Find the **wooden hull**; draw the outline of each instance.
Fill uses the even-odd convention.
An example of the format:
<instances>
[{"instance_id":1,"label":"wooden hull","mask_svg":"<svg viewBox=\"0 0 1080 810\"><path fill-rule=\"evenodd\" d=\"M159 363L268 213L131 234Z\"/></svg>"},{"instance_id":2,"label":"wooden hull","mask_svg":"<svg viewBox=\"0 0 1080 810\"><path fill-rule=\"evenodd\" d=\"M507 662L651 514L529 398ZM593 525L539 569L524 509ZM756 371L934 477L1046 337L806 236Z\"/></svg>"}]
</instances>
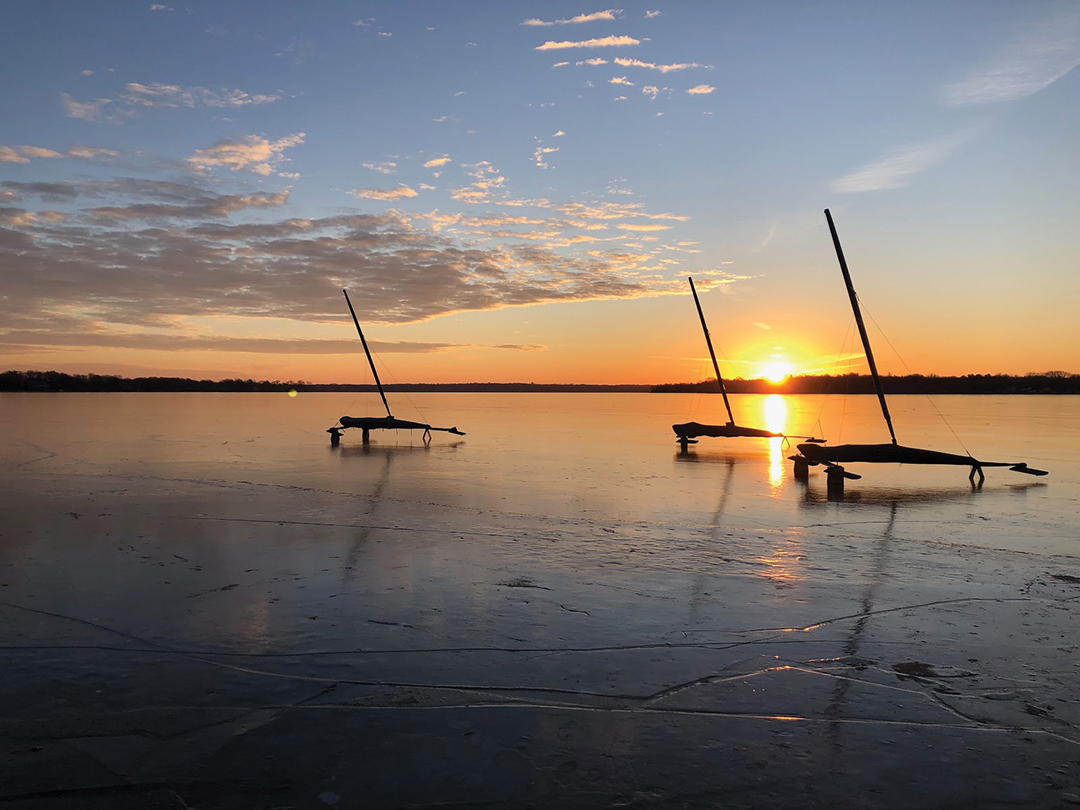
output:
<instances>
[{"instance_id":1,"label":"wooden hull","mask_svg":"<svg viewBox=\"0 0 1080 810\"><path fill-rule=\"evenodd\" d=\"M671 427L680 439L692 439L700 436L717 437L746 437L769 438L780 438L784 434L756 428L739 426L733 424L717 425L707 425L694 422L674 425Z\"/></svg>"}]
</instances>

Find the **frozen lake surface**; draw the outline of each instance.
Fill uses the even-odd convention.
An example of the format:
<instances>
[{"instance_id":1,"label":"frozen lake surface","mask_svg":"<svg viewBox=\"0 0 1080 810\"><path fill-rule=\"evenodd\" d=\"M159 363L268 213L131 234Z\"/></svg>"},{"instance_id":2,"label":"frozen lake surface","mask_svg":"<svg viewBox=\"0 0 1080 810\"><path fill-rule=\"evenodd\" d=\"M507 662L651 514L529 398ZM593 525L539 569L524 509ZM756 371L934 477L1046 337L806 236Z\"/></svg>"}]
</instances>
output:
<instances>
[{"instance_id":1,"label":"frozen lake surface","mask_svg":"<svg viewBox=\"0 0 1080 810\"><path fill-rule=\"evenodd\" d=\"M324 431L341 415L380 415L376 394L6 394L0 397L4 504L0 533L1 736L9 754L0 767L0 800L13 806L310 807L452 806L853 807L1055 806L1080 800L1080 662L1075 631L1080 599L1080 398L1049 397L891 397L890 404L900 443L1046 468L1044 479L991 468L981 489L971 488L966 469L855 464L844 503L827 501L822 472L798 484L782 440L708 439L680 454L671 423L722 421L719 397L636 394L393 394L395 416L462 428L467 437L376 432L366 448L355 430L332 448ZM875 397L732 397L739 423L844 442L888 440Z\"/></svg>"}]
</instances>

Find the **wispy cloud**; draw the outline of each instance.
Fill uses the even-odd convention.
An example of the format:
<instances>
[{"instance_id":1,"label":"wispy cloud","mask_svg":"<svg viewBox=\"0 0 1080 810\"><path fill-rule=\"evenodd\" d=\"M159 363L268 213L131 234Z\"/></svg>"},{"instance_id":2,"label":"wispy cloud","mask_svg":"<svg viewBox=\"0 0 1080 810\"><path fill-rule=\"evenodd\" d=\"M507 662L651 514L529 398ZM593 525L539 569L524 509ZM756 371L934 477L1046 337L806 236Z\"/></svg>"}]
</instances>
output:
<instances>
[{"instance_id":1,"label":"wispy cloud","mask_svg":"<svg viewBox=\"0 0 1080 810\"><path fill-rule=\"evenodd\" d=\"M442 156L444 157L434 158L427 161L423 164L423 168L436 168L444 166L452 161L449 156Z\"/></svg>"},{"instance_id":2,"label":"wispy cloud","mask_svg":"<svg viewBox=\"0 0 1080 810\"><path fill-rule=\"evenodd\" d=\"M127 84L118 98L99 98L89 101L78 101L67 93L60 93L62 106L69 117L90 121L107 121L115 124L121 120L120 116L132 117L138 108L166 107L191 107L202 106L224 108L272 103L281 99L279 94L251 94L239 89L222 88L217 90L196 86L186 87L162 83L145 83L133 82ZM90 75L93 71L83 71L83 75Z\"/></svg>"},{"instance_id":3,"label":"wispy cloud","mask_svg":"<svg viewBox=\"0 0 1080 810\"><path fill-rule=\"evenodd\" d=\"M466 164L461 167L466 175L471 177L479 182L500 185L504 182L504 178L499 170L488 161L483 160L473 164Z\"/></svg>"},{"instance_id":4,"label":"wispy cloud","mask_svg":"<svg viewBox=\"0 0 1080 810\"><path fill-rule=\"evenodd\" d=\"M7 227L11 227L18 228L32 225L38 221L37 215L19 208L7 207L0 207L0 225Z\"/></svg>"},{"instance_id":5,"label":"wispy cloud","mask_svg":"<svg viewBox=\"0 0 1080 810\"><path fill-rule=\"evenodd\" d=\"M772 224L769 229L766 235L763 239L759 247L762 249L766 248L775 238L778 231L778 227L776 224Z\"/></svg>"},{"instance_id":6,"label":"wispy cloud","mask_svg":"<svg viewBox=\"0 0 1080 810\"><path fill-rule=\"evenodd\" d=\"M290 43L281 51L275 54L275 58L284 58L289 57L294 66L300 65L306 62L314 47L314 43L312 39L294 37Z\"/></svg>"},{"instance_id":7,"label":"wispy cloud","mask_svg":"<svg viewBox=\"0 0 1080 810\"><path fill-rule=\"evenodd\" d=\"M186 160L196 172L205 173L216 168L226 168L232 171L247 169L264 176L272 174L280 163L289 160L283 155L284 150L304 143L305 133L300 132L274 141L255 135L250 135L241 140L225 140L205 149L196 150L196 154Z\"/></svg>"},{"instance_id":8,"label":"wispy cloud","mask_svg":"<svg viewBox=\"0 0 1080 810\"><path fill-rule=\"evenodd\" d=\"M891 150L878 159L831 183L832 190L841 193L855 193L891 189L906 186L913 176L943 161L962 143L969 138L968 132L944 139L908 145Z\"/></svg>"},{"instance_id":9,"label":"wispy cloud","mask_svg":"<svg viewBox=\"0 0 1080 810\"><path fill-rule=\"evenodd\" d=\"M695 62L683 63L659 64L626 57L616 57L614 60L615 64L627 67L639 67L658 71L662 73L667 73L696 68L709 68L712 66L700 64Z\"/></svg>"},{"instance_id":10,"label":"wispy cloud","mask_svg":"<svg viewBox=\"0 0 1080 810\"><path fill-rule=\"evenodd\" d=\"M163 4L150 4L150 11L173 11L173 8Z\"/></svg>"},{"instance_id":11,"label":"wispy cloud","mask_svg":"<svg viewBox=\"0 0 1080 810\"><path fill-rule=\"evenodd\" d=\"M1029 28L1018 38L1006 46L995 58L960 81L946 85L941 91L944 102L954 106L991 104L1006 102L1032 95L1052 84L1080 65L1080 7L1072 3L1066 10Z\"/></svg>"},{"instance_id":12,"label":"wispy cloud","mask_svg":"<svg viewBox=\"0 0 1080 810\"><path fill-rule=\"evenodd\" d=\"M615 21L622 13L622 9L610 9L591 13L583 13L571 18L546 21L535 18L528 19L522 22L521 25L535 27L547 27L559 25L564 25L579 24L597 21Z\"/></svg>"},{"instance_id":13,"label":"wispy cloud","mask_svg":"<svg viewBox=\"0 0 1080 810\"><path fill-rule=\"evenodd\" d=\"M615 226L617 229L637 232L648 232L670 230L672 226L652 224L621 223Z\"/></svg>"},{"instance_id":14,"label":"wispy cloud","mask_svg":"<svg viewBox=\"0 0 1080 810\"><path fill-rule=\"evenodd\" d=\"M645 13L645 19L652 19L660 16L662 12L658 10L647 10Z\"/></svg>"},{"instance_id":15,"label":"wispy cloud","mask_svg":"<svg viewBox=\"0 0 1080 810\"><path fill-rule=\"evenodd\" d=\"M116 151L104 148L76 145L63 152L58 152L51 149L24 145L22 146L0 146L0 162L23 163L28 163L33 159L46 159L69 158L92 159L98 157L114 157L118 154Z\"/></svg>"},{"instance_id":16,"label":"wispy cloud","mask_svg":"<svg viewBox=\"0 0 1080 810\"><path fill-rule=\"evenodd\" d=\"M687 216L669 213L651 214L644 210L643 204L637 203L627 203L605 202L593 204L579 203L575 202L557 206L557 210L565 215L585 220L608 220L628 218L641 218L657 220L687 221Z\"/></svg>"},{"instance_id":17,"label":"wispy cloud","mask_svg":"<svg viewBox=\"0 0 1080 810\"><path fill-rule=\"evenodd\" d=\"M362 198L383 201L392 201L407 198L412 198L417 196L417 191L405 185L402 185L397 188L389 190L373 189L356 189L348 192L353 195Z\"/></svg>"},{"instance_id":18,"label":"wispy cloud","mask_svg":"<svg viewBox=\"0 0 1080 810\"><path fill-rule=\"evenodd\" d=\"M682 253L695 254L703 253L703 251L692 246L697 244L697 242L689 241L682 242L679 242L673 245L667 244L660 245L665 250Z\"/></svg>"},{"instance_id":19,"label":"wispy cloud","mask_svg":"<svg viewBox=\"0 0 1080 810\"><path fill-rule=\"evenodd\" d=\"M315 339L259 338L212 334L158 333L105 331L105 330L70 331L45 334L37 330L16 330L0 335L0 345L7 347L88 347L146 349L158 351L200 351L292 355L317 355L356 354L355 339ZM467 349L489 349L534 352L548 349L544 344L468 344L404 341L381 341L372 339L367 341L372 351L378 354L432 354Z\"/></svg>"},{"instance_id":20,"label":"wispy cloud","mask_svg":"<svg viewBox=\"0 0 1080 810\"><path fill-rule=\"evenodd\" d=\"M208 195L200 200L192 200L181 203L141 203L119 206L106 206L89 209L86 213L91 217L97 219L127 220L162 219L192 219L221 218L240 210L278 207L288 203L289 193L285 191L276 193L259 192L249 195Z\"/></svg>"},{"instance_id":21,"label":"wispy cloud","mask_svg":"<svg viewBox=\"0 0 1080 810\"><path fill-rule=\"evenodd\" d=\"M121 178L107 181L24 182L0 181L0 195L25 200L36 198L76 206L80 200L93 200L96 206L83 209L83 214L92 220L191 219L220 218L242 209L263 209L280 207L288 202L289 192L257 192L250 194L219 194L197 184L129 178ZM107 197L117 201L113 204L102 206L96 202ZM41 212L42 219L56 221L50 212Z\"/></svg>"},{"instance_id":22,"label":"wispy cloud","mask_svg":"<svg viewBox=\"0 0 1080 810\"><path fill-rule=\"evenodd\" d=\"M76 101L70 94L60 93L61 102L67 115L73 118L90 121L102 120L104 116L103 109L113 102L110 98L100 98L90 101L82 102Z\"/></svg>"},{"instance_id":23,"label":"wispy cloud","mask_svg":"<svg viewBox=\"0 0 1080 810\"><path fill-rule=\"evenodd\" d=\"M695 271L696 286L703 291L708 291L741 281L750 280L752 276L736 274L720 269ZM729 265L734 262L724 261L719 264Z\"/></svg>"},{"instance_id":24,"label":"wispy cloud","mask_svg":"<svg viewBox=\"0 0 1080 810\"><path fill-rule=\"evenodd\" d=\"M538 146L534 153L535 165L546 170L549 166L545 159L546 155L559 151L559 147L550 147Z\"/></svg>"},{"instance_id":25,"label":"wispy cloud","mask_svg":"<svg viewBox=\"0 0 1080 810\"><path fill-rule=\"evenodd\" d=\"M630 82L625 76L623 77L614 77L610 79L608 83L619 85L631 86L635 86L634 82Z\"/></svg>"},{"instance_id":26,"label":"wispy cloud","mask_svg":"<svg viewBox=\"0 0 1080 810\"><path fill-rule=\"evenodd\" d=\"M52 150L26 146L18 146L13 148L6 146L0 146L0 162L21 163L29 163L32 158L58 158L63 156L61 154Z\"/></svg>"},{"instance_id":27,"label":"wispy cloud","mask_svg":"<svg viewBox=\"0 0 1080 810\"><path fill-rule=\"evenodd\" d=\"M251 104L263 104L275 102L281 98L277 94L250 94L237 88L233 89L223 88L217 91L197 86L187 87L161 83L142 83L135 82L126 84L121 99L131 106L154 107L175 107L179 106L194 107L198 105L213 107L239 107Z\"/></svg>"},{"instance_id":28,"label":"wispy cloud","mask_svg":"<svg viewBox=\"0 0 1080 810\"><path fill-rule=\"evenodd\" d=\"M705 84L701 84L694 87L687 89L686 92L691 95L710 94L715 91L715 87Z\"/></svg>"},{"instance_id":29,"label":"wispy cloud","mask_svg":"<svg viewBox=\"0 0 1080 810\"><path fill-rule=\"evenodd\" d=\"M397 163L392 161L380 161L378 162L366 162L361 164L363 168L365 168L375 172L387 175L394 173L397 167Z\"/></svg>"},{"instance_id":30,"label":"wispy cloud","mask_svg":"<svg viewBox=\"0 0 1080 810\"><path fill-rule=\"evenodd\" d=\"M580 41L549 41L535 48L535 50L544 51L550 50L580 48L619 47L640 45L640 40L627 36L611 36Z\"/></svg>"},{"instance_id":31,"label":"wispy cloud","mask_svg":"<svg viewBox=\"0 0 1080 810\"><path fill-rule=\"evenodd\" d=\"M594 66L607 65L609 61L601 57L594 57L587 59L575 62L576 67L577 66L587 65Z\"/></svg>"}]
</instances>

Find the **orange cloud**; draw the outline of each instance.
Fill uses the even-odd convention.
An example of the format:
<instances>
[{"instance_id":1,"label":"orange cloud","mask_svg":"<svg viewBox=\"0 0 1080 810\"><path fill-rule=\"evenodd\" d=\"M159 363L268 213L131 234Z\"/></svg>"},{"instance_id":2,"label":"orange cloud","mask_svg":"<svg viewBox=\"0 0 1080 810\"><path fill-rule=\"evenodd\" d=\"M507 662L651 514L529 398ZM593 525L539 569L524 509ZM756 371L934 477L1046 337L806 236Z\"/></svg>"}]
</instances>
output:
<instances>
[{"instance_id":1,"label":"orange cloud","mask_svg":"<svg viewBox=\"0 0 1080 810\"><path fill-rule=\"evenodd\" d=\"M535 48L535 50L543 51L561 49L607 47L617 47L639 45L641 41L628 36L609 36L602 38L597 38L581 41L549 41Z\"/></svg>"},{"instance_id":2,"label":"orange cloud","mask_svg":"<svg viewBox=\"0 0 1080 810\"><path fill-rule=\"evenodd\" d=\"M358 189L348 192L357 197L376 200L387 201L416 197L418 192L407 186L403 185L391 190L369 189Z\"/></svg>"}]
</instances>

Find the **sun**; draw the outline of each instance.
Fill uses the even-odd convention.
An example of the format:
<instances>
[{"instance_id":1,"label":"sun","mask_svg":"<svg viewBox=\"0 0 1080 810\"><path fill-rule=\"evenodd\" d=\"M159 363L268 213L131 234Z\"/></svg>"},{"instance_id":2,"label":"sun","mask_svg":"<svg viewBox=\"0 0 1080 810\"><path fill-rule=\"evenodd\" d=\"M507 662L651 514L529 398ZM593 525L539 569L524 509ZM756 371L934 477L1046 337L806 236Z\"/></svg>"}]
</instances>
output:
<instances>
[{"instance_id":1,"label":"sun","mask_svg":"<svg viewBox=\"0 0 1080 810\"><path fill-rule=\"evenodd\" d=\"M763 367L761 373L763 377L773 383L781 383L789 376L792 370L790 365L780 362L772 362Z\"/></svg>"}]
</instances>

